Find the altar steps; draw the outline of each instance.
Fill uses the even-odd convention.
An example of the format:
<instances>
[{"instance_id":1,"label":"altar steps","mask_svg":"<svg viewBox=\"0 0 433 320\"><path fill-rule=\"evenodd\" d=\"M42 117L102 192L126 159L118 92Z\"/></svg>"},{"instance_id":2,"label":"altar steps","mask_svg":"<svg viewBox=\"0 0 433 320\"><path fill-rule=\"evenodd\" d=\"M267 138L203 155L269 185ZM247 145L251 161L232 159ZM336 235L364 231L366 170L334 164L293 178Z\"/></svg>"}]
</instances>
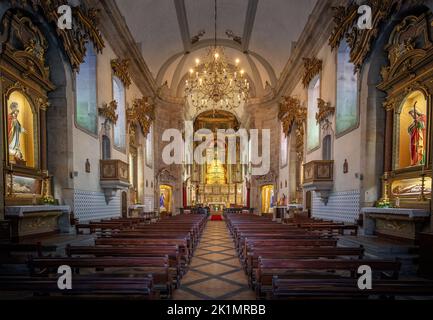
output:
<instances>
[{"instance_id":1,"label":"altar steps","mask_svg":"<svg viewBox=\"0 0 433 320\"><path fill-rule=\"evenodd\" d=\"M403 275L416 275L418 266L417 266L419 255L418 256L419 247L406 241L402 241L390 239L386 239L375 236L341 236L338 242L338 246L349 247L358 246L362 245L365 249L365 254L368 258L391 259L398 259L402 262L401 273Z\"/></svg>"}]
</instances>

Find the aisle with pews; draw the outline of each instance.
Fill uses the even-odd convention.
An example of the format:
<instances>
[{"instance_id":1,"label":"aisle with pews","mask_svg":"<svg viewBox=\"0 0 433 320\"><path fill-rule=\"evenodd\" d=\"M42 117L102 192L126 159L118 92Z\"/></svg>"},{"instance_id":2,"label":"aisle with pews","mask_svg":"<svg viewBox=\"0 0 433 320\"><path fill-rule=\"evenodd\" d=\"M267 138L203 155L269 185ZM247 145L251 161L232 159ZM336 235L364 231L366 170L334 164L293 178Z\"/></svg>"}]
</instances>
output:
<instances>
[{"instance_id":1,"label":"aisle with pews","mask_svg":"<svg viewBox=\"0 0 433 320\"><path fill-rule=\"evenodd\" d=\"M386 299L423 297L430 298L433 294L433 281L421 280L408 281L399 279L401 263L397 260L371 259L364 257L364 247L341 247L337 245L339 237L347 231L355 232L354 227L332 222L300 217L286 220L284 224L273 222L268 218L243 214L225 214L225 220L230 231L234 238L235 248L251 288L255 293L257 299L309 299L314 298L327 299L344 298L369 299L373 298ZM358 285L359 269L362 265L371 267L372 283L372 288L362 290Z\"/></svg>"},{"instance_id":2,"label":"aisle with pews","mask_svg":"<svg viewBox=\"0 0 433 320\"><path fill-rule=\"evenodd\" d=\"M192 259L188 273L183 277L180 289L176 290L173 295L175 300L209 300L213 299L224 300L248 300L255 299L255 294L248 288L248 281L246 276L242 269L234 247L233 240L224 222L222 221L209 221L206 226L199 245Z\"/></svg>"},{"instance_id":3,"label":"aisle with pews","mask_svg":"<svg viewBox=\"0 0 433 320\"><path fill-rule=\"evenodd\" d=\"M6 293L17 293L24 298L62 298L97 299L101 297L109 297L125 299L171 299L174 290L179 288L182 279L187 272L193 255L198 245L207 220L206 215L182 215L150 222L145 218L118 218L80 224L77 231L90 233L95 237L94 244L86 245L69 245L59 254L56 248L48 247L43 244L8 243L0 246L0 296L4 297ZM59 266L69 266L72 271L72 290L59 290L57 279Z\"/></svg>"}]
</instances>

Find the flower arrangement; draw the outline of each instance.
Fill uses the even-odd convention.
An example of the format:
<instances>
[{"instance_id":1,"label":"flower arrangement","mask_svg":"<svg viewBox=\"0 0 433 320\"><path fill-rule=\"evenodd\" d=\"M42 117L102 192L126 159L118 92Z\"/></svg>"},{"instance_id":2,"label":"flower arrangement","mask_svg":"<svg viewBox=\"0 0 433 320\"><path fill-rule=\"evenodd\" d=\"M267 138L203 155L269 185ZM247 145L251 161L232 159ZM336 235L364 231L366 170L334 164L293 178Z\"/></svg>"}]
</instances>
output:
<instances>
[{"instance_id":1,"label":"flower arrangement","mask_svg":"<svg viewBox=\"0 0 433 320\"><path fill-rule=\"evenodd\" d=\"M376 207L379 208L387 208L391 207L391 203L390 203L389 199L383 199L379 201L378 200Z\"/></svg>"},{"instance_id":2,"label":"flower arrangement","mask_svg":"<svg viewBox=\"0 0 433 320\"><path fill-rule=\"evenodd\" d=\"M48 195L46 195L41 198L41 199L44 204L48 204L53 205L57 202L55 200L52 196Z\"/></svg>"}]
</instances>

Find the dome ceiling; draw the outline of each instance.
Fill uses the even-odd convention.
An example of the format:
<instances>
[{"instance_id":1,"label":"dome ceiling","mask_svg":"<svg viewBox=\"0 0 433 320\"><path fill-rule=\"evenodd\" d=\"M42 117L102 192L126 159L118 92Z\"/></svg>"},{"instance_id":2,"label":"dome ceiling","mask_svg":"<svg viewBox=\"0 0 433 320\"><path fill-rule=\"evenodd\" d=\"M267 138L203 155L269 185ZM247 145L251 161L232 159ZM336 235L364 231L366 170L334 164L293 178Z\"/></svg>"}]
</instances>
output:
<instances>
[{"instance_id":1,"label":"dome ceiling","mask_svg":"<svg viewBox=\"0 0 433 320\"><path fill-rule=\"evenodd\" d=\"M311 0L218 0L218 45L224 47L229 63L239 57L253 88L252 92L253 96L262 96L276 84L280 75L290 56L292 44L298 39L317 1ZM214 0L116 0L117 5L142 52L143 56L157 83L173 96L178 96L182 94L184 79L196 58L203 58L209 47L213 45L214 29Z\"/></svg>"}]
</instances>

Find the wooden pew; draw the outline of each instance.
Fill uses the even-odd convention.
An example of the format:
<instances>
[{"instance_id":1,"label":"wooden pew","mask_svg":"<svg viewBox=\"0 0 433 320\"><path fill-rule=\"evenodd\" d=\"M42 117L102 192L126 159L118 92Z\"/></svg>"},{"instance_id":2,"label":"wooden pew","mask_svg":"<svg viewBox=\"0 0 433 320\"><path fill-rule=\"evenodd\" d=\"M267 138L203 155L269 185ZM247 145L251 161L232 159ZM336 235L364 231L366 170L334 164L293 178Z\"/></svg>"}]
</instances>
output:
<instances>
[{"instance_id":1,"label":"wooden pew","mask_svg":"<svg viewBox=\"0 0 433 320\"><path fill-rule=\"evenodd\" d=\"M274 240L270 239L252 238L246 238L245 243L243 249L240 254L241 263L242 262L245 266L247 262L246 260L248 256L249 251L256 246L263 247L269 247L269 248L277 246L296 247L336 247L337 241L336 239L278 239Z\"/></svg>"},{"instance_id":2,"label":"wooden pew","mask_svg":"<svg viewBox=\"0 0 433 320\"><path fill-rule=\"evenodd\" d=\"M258 265L256 272L256 294L259 298L268 293L272 292L272 280L275 275L283 278L319 278L328 277L336 278L340 277L334 271L345 271L350 273L350 277L356 277L359 266L364 265L369 265L374 273L379 273L381 277L386 276L385 272L391 272L390 279L398 279L399 272L401 265L400 261L371 260L328 259L305 260L291 259L271 259L259 258ZM320 273L313 273L313 271L320 271Z\"/></svg>"},{"instance_id":3,"label":"wooden pew","mask_svg":"<svg viewBox=\"0 0 433 320\"><path fill-rule=\"evenodd\" d=\"M142 278L134 277L93 277L73 275L72 290L59 290L57 282L57 278L20 276L22 277L12 276L0 277L0 292L28 292L36 296L48 298L52 298L58 295L65 297L77 297L81 300L86 298L98 298L101 296L113 298L117 297L130 299L136 297L143 299L156 299L158 296L153 287L153 280L151 276L141 277Z\"/></svg>"},{"instance_id":4,"label":"wooden pew","mask_svg":"<svg viewBox=\"0 0 433 320\"><path fill-rule=\"evenodd\" d=\"M180 287L180 280L185 271L182 267L179 250L177 246L165 246L131 247L122 247L100 246L75 246L67 245L65 252L68 257L77 256L114 257L155 257L168 256L169 260L169 267L172 272L175 288Z\"/></svg>"},{"instance_id":5,"label":"wooden pew","mask_svg":"<svg viewBox=\"0 0 433 320\"><path fill-rule=\"evenodd\" d=\"M187 265L188 265L192 255L188 248L187 239L162 239L158 238L154 239L140 238L99 238L95 240L95 245L103 245L127 247L134 246L146 246L171 245L178 246L181 257L181 261Z\"/></svg>"},{"instance_id":6,"label":"wooden pew","mask_svg":"<svg viewBox=\"0 0 433 320\"><path fill-rule=\"evenodd\" d=\"M45 254L52 253L56 252L57 246L52 245L48 246L47 245L43 245L39 242L35 244L23 243L0 243L0 265L5 264L23 264L27 262L29 256L36 257L41 257Z\"/></svg>"},{"instance_id":7,"label":"wooden pew","mask_svg":"<svg viewBox=\"0 0 433 320\"><path fill-rule=\"evenodd\" d=\"M250 286L254 288L255 280L255 274L258 267L259 260L260 258L271 259L317 259L321 258L332 259L347 257L362 259L364 254L364 248L361 246L356 248L332 247L296 247L286 248L282 250L276 249L269 247L256 247L248 253L246 269Z\"/></svg>"},{"instance_id":8,"label":"wooden pew","mask_svg":"<svg viewBox=\"0 0 433 320\"><path fill-rule=\"evenodd\" d=\"M62 265L68 265L76 273L80 273L80 269L90 269L98 271L109 268L123 268L127 269L129 275L140 273L147 275L152 275L155 289L170 299L172 292L172 278L169 272L168 256L164 257L115 257L69 258L34 258L29 261L29 267L31 275L48 275L57 272L58 267ZM103 277L108 275L102 273ZM97 273L96 276L101 273Z\"/></svg>"},{"instance_id":9,"label":"wooden pew","mask_svg":"<svg viewBox=\"0 0 433 320\"><path fill-rule=\"evenodd\" d=\"M272 293L269 297L276 300L280 299L337 299L358 298L369 299L373 298L386 299L395 299L395 297L410 296L414 296L425 297L429 299L433 296L433 281L424 281L380 280L373 280L372 285L372 289L364 290L360 290L356 279L281 279L276 276L273 278Z\"/></svg>"}]
</instances>

